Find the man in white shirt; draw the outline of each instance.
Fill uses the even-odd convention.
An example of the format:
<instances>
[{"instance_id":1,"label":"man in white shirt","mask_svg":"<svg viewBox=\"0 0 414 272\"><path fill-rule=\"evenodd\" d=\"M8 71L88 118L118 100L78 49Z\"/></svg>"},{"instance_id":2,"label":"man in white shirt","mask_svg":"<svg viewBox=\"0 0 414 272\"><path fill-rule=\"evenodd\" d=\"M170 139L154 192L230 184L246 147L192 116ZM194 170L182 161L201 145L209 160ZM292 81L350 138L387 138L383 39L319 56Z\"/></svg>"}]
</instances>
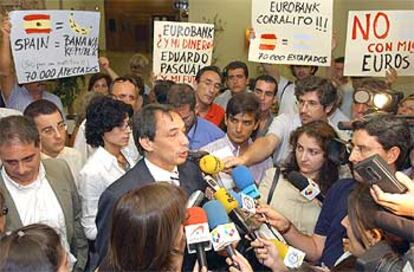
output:
<instances>
[{"instance_id":1,"label":"man in white shirt","mask_svg":"<svg viewBox=\"0 0 414 272\"><path fill-rule=\"evenodd\" d=\"M292 131L304 124L317 120L326 120L335 130L337 126L328 116L335 108L338 97L336 89L329 80L314 76L310 76L298 82L296 86L296 96L298 101L299 113L295 114L283 114L275 117L266 136L257 139L248 149L244 154L238 157L230 158L226 159L226 167L231 167L238 164L251 165L264 160L273 154L273 160L276 165L281 165L289 153L289 138ZM337 130L341 138L349 139L348 135Z\"/></svg>"},{"instance_id":2,"label":"man in white shirt","mask_svg":"<svg viewBox=\"0 0 414 272\"><path fill-rule=\"evenodd\" d=\"M64 159L69 166L76 184L77 186L77 180L79 173L85 162L80 152L75 149L65 146L66 136L66 125L62 114L58 107L53 103L47 100L42 99L31 103L24 111L24 115L33 119L39 132L41 147L41 159L54 158Z\"/></svg>"},{"instance_id":3,"label":"man in white shirt","mask_svg":"<svg viewBox=\"0 0 414 272\"><path fill-rule=\"evenodd\" d=\"M248 90L249 78L248 70L247 66L244 62L238 61L233 61L226 66L223 72L226 80L226 84L228 89L215 98L214 102L220 105L224 110L227 106L227 104L233 95L244 92Z\"/></svg>"},{"instance_id":4,"label":"man in white shirt","mask_svg":"<svg viewBox=\"0 0 414 272\"><path fill-rule=\"evenodd\" d=\"M6 216L6 231L12 231L26 225L37 223L46 224L54 228L61 236L63 244L70 257L70 263L75 265L73 271L83 271L87 262L88 244L80 223L81 208L78 194L69 168L63 160L48 159L41 162L39 133L33 121L29 118L21 116L10 116L0 120L0 158L4 164L0 172L0 190L3 191L8 212Z\"/></svg>"}]
</instances>

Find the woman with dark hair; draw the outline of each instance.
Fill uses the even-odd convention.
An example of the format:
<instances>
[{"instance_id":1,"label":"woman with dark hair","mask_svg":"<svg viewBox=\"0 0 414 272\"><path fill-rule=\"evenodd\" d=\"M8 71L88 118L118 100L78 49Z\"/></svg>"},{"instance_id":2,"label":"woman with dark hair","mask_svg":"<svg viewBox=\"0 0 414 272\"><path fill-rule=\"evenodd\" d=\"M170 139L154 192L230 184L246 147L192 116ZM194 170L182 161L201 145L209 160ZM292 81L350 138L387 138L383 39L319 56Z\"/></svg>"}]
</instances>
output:
<instances>
[{"instance_id":1,"label":"woman with dark hair","mask_svg":"<svg viewBox=\"0 0 414 272\"><path fill-rule=\"evenodd\" d=\"M382 244L382 250L377 252L378 264L375 271L403 271L402 262L399 262L400 258L409 248L409 243L401 238L377 227L375 220L377 212L385 211L384 208L376 203L370 194L370 186L365 184L359 184L357 188L348 196L348 214L341 222L346 230L348 239L345 239L344 244L345 249L351 252L354 257L358 258L362 257L375 247ZM393 263L393 269L387 270L381 270L381 266L383 267ZM383 255L378 255L381 251Z\"/></svg>"},{"instance_id":2,"label":"woman with dark hair","mask_svg":"<svg viewBox=\"0 0 414 272\"><path fill-rule=\"evenodd\" d=\"M65 272L69 271L67 254L61 243L60 237L53 228L42 224L32 224L13 231L12 233L5 236L0 240L0 271L5 272L13 272L15 271L24 272L40 271L45 272Z\"/></svg>"},{"instance_id":3,"label":"woman with dark hair","mask_svg":"<svg viewBox=\"0 0 414 272\"><path fill-rule=\"evenodd\" d=\"M89 81L88 86L88 91L93 91L100 94L107 95L109 92L109 88L112 82L111 78L108 74L102 73L97 73L92 75Z\"/></svg>"},{"instance_id":4,"label":"woman with dark hair","mask_svg":"<svg viewBox=\"0 0 414 272\"><path fill-rule=\"evenodd\" d=\"M300 231L308 234L312 234L319 214L321 209L321 204L317 200L309 201L295 186L291 184L287 178L292 171L296 171L306 178L311 179L319 188L322 194L325 194L333 183L338 180L338 165L328 156L329 152L328 147L331 141L337 136L333 128L327 123L323 121L313 121L302 126L297 129L291 134L290 143L292 151L281 171L282 175L277 174L280 170L276 168L269 169L266 174L261 183L259 189L262 195L262 200L291 221Z\"/></svg>"},{"instance_id":5,"label":"woman with dark hair","mask_svg":"<svg viewBox=\"0 0 414 272\"><path fill-rule=\"evenodd\" d=\"M183 224L186 218L186 193L179 187L163 182L157 182L129 192L119 200L113 210L111 233L108 252L98 271L181 271L185 245Z\"/></svg>"},{"instance_id":6,"label":"woman with dark hair","mask_svg":"<svg viewBox=\"0 0 414 272\"><path fill-rule=\"evenodd\" d=\"M87 108L86 115L86 126L85 134L87 143L97 149L87 161L85 165L80 172L79 177L79 191L82 201L82 217L81 221L86 235L89 240L95 240L97 232L95 221L99 197L106 188L125 173L129 169L134 166L135 162L126 153L121 151L128 143L131 131L129 118L132 116L132 108L121 101L115 100L109 97L99 97L91 101Z\"/></svg>"}]
</instances>

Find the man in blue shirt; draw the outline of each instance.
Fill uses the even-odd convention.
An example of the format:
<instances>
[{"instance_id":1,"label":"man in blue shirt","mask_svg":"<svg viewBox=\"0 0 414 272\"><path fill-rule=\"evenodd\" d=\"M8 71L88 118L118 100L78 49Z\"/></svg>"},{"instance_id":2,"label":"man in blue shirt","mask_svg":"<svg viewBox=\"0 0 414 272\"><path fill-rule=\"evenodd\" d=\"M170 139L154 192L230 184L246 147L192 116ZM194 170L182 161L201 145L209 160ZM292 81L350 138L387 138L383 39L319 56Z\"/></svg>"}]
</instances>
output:
<instances>
[{"instance_id":1,"label":"man in blue shirt","mask_svg":"<svg viewBox=\"0 0 414 272\"><path fill-rule=\"evenodd\" d=\"M224 137L224 132L212 123L202 118L197 117L195 113L195 106L196 102L194 89L189 84L174 84L168 92L167 99L167 103L171 105L176 113L178 113L184 121L189 142L189 149L194 150L198 149L220 138Z\"/></svg>"},{"instance_id":2,"label":"man in blue shirt","mask_svg":"<svg viewBox=\"0 0 414 272\"><path fill-rule=\"evenodd\" d=\"M308 260L323 264L329 267L333 267L336 261L343 253L343 248L342 239L346 237L346 231L341 223L347 214L347 199L350 192L352 191L356 184L353 179L339 180L329 189L316 225L314 234L310 236L303 234L285 218L267 206L258 209L258 212L263 213L267 215L272 225L281 232L289 244L304 251ZM402 120L390 115L381 115L353 122L353 127L354 133L352 139L353 148L349 160L354 165L363 160L375 154L379 155L386 161L393 171L401 170L408 155L411 145L411 136L408 124Z\"/></svg>"}]
</instances>

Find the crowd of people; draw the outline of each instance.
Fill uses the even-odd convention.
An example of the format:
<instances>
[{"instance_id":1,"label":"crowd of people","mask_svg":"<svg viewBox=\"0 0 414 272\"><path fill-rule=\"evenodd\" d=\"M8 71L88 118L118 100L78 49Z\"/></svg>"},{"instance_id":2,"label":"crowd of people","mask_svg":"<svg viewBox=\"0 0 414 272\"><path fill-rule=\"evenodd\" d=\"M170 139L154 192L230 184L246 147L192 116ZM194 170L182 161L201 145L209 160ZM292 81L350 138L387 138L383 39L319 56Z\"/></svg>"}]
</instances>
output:
<instances>
[{"instance_id":1,"label":"crowd of people","mask_svg":"<svg viewBox=\"0 0 414 272\"><path fill-rule=\"evenodd\" d=\"M344 57L333 60L329 77L317 77L318 66L290 65L294 83L281 75L277 65L263 64L264 74L251 80L246 62L232 61L223 70L215 66L205 66L197 72L194 86L167 80L148 80L149 61L144 55L135 54L130 62L130 73L120 77L111 67L107 57L98 59L103 72L90 76L84 110L79 114L72 145L68 147L66 118L60 99L45 89L45 81L17 85L10 49L10 23L5 19L1 25L0 62L0 87L2 104L0 114L0 271L228 271L404 271L413 271L414 263L414 164L414 94L403 97L392 94L384 109L374 104L374 99L362 100L363 94L372 97L379 93L393 94L392 85L397 76L394 70L388 72L386 80L370 78L348 78L343 75ZM253 212L238 207L243 224L234 219L242 240L230 245L229 255L212 250L207 252L207 266L186 250L186 226L188 199L196 192L204 196L198 206L217 198L218 190L225 190L230 195L246 192L232 174L240 165L247 166L250 189L257 188L258 195ZM392 178L384 182L396 181L405 189L400 192L389 192L374 179L368 179L355 172L353 168L374 155L380 156ZM215 174L203 172L197 157L190 154L212 154L219 165ZM293 249L304 254L305 261L292 267L285 257ZM270 238L261 231L261 226L266 226L275 237ZM297 177L313 188L299 187ZM281 250L279 239L289 250Z\"/></svg>"}]
</instances>

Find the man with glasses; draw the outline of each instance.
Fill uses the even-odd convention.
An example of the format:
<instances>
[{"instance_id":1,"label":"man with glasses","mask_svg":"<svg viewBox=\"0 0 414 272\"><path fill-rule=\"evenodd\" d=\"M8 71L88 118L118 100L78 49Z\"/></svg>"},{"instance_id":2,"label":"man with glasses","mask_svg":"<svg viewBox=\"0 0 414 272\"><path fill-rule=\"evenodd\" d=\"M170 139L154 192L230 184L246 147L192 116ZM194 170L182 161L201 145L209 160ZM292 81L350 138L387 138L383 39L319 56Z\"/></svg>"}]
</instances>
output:
<instances>
[{"instance_id":1,"label":"man with glasses","mask_svg":"<svg viewBox=\"0 0 414 272\"><path fill-rule=\"evenodd\" d=\"M272 123L266 136L258 138L249 148L244 154L238 157L230 158L226 159L226 167L231 167L238 164L251 165L262 161L273 154L274 164L279 165L283 163L289 153L289 138L292 131L304 124L317 120L325 120L331 124L335 129L337 125L332 123L328 116L335 108L338 98L336 89L329 80L315 76L311 76L297 82L295 92L298 102L299 113L293 114L282 114L273 119ZM337 131L341 138L348 139L347 134Z\"/></svg>"},{"instance_id":2,"label":"man with glasses","mask_svg":"<svg viewBox=\"0 0 414 272\"><path fill-rule=\"evenodd\" d=\"M278 85L276 81L272 76L268 75L264 75L257 77L254 84L253 93L258 99L260 103L260 110L259 125L257 129L252 136L253 140L259 137L265 136L273 120L274 116L272 109L273 105L277 102L277 91Z\"/></svg>"},{"instance_id":3,"label":"man with glasses","mask_svg":"<svg viewBox=\"0 0 414 272\"><path fill-rule=\"evenodd\" d=\"M224 109L219 105L213 102L221 88L221 81L222 81L220 69L215 66L206 66L200 69L195 78L196 83L195 88L195 92L196 104L195 109L196 115L209 121L219 127L223 121L225 113Z\"/></svg>"},{"instance_id":4,"label":"man with glasses","mask_svg":"<svg viewBox=\"0 0 414 272\"><path fill-rule=\"evenodd\" d=\"M77 185L77 177L85 162L80 152L72 148L65 146L66 136L66 125L61 112L55 104L47 100L42 99L31 103L24 111L24 115L33 119L39 132L41 145L41 159L53 158L57 158L65 160L69 166L69 167Z\"/></svg>"},{"instance_id":5,"label":"man with glasses","mask_svg":"<svg viewBox=\"0 0 414 272\"><path fill-rule=\"evenodd\" d=\"M171 105L176 113L178 113L185 124L186 132L189 142L189 150L195 150L200 148L211 142L223 137L225 134L221 129L208 121L196 116L195 111L196 98L195 97L194 90L189 84L174 84L170 89L167 96L167 103Z\"/></svg>"}]
</instances>

